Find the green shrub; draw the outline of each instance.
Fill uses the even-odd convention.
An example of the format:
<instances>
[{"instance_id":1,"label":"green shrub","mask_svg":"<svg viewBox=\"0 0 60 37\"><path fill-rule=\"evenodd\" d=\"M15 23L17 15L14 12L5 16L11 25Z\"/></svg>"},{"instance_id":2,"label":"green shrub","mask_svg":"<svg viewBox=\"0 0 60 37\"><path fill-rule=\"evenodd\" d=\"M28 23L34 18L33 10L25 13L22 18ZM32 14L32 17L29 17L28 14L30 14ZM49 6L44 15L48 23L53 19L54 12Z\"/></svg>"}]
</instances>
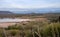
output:
<instances>
[{"instance_id":1,"label":"green shrub","mask_svg":"<svg viewBox=\"0 0 60 37\"><path fill-rule=\"evenodd\" d=\"M54 23L56 24L51 24L44 27L43 28L40 33L41 33L41 36L44 37L55 37L53 36L58 37L59 36L60 37L59 34L60 36L60 24L58 23Z\"/></svg>"},{"instance_id":2,"label":"green shrub","mask_svg":"<svg viewBox=\"0 0 60 37\"><path fill-rule=\"evenodd\" d=\"M2 29L0 29L0 37L2 37L3 33L2 34Z\"/></svg>"},{"instance_id":3,"label":"green shrub","mask_svg":"<svg viewBox=\"0 0 60 37\"><path fill-rule=\"evenodd\" d=\"M15 36L17 33L17 31L15 30L11 30L10 34L11 36Z\"/></svg>"}]
</instances>

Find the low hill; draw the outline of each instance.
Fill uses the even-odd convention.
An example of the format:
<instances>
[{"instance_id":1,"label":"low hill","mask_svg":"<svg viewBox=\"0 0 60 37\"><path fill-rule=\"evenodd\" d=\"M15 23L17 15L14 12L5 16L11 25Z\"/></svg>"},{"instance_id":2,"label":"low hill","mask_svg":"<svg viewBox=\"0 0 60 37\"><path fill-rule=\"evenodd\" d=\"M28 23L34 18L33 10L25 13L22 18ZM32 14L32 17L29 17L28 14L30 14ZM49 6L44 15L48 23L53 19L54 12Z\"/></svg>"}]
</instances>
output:
<instances>
[{"instance_id":1,"label":"low hill","mask_svg":"<svg viewBox=\"0 0 60 37\"><path fill-rule=\"evenodd\" d=\"M12 15L15 14L9 11L0 11L0 18L7 17L12 17Z\"/></svg>"},{"instance_id":2,"label":"low hill","mask_svg":"<svg viewBox=\"0 0 60 37\"><path fill-rule=\"evenodd\" d=\"M51 17L55 17L60 16L60 12L55 12L43 13L34 13L22 14L18 14L8 11L0 11L0 18L2 18L6 17L4 18L9 17L7 18L11 17L10 18L14 17L12 18L17 17L21 17L19 18L24 17L33 17L40 16L38 17L43 16L48 18Z\"/></svg>"},{"instance_id":3,"label":"low hill","mask_svg":"<svg viewBox=\"0 0 60 37\"><path fill-rule=\"evenodd\" d=\"M8 11L0 11L0 14L14 14L12 12Z\"/></svg>"}]
</instances>

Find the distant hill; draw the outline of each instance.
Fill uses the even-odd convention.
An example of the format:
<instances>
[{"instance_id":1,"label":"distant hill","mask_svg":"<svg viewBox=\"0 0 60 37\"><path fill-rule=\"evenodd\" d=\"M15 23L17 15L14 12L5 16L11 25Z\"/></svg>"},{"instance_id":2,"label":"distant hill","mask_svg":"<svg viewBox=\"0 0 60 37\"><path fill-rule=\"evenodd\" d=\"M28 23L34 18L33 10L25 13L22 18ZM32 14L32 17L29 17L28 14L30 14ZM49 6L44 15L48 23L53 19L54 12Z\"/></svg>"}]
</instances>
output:
<instances>
[{"instance_id":1,"label":"distant hill","mask_svg":"<svg viewBox=\"0 0 60 37\"><path fill-rule=\"evenodd\" d=\"M30 15L28 16L33 15L38 15L38 16L42 15L47 17L54 16L58 16L56 15L60 16L60 8L44 8L40 9L42 8L32 9L26 9L14 8L4 8L0 9L0 17L19 17L23 15L23 16L28 15L26 16Z\"/></svg>"},{"instance_id":2,"label":"distant hill","mask_svg":"<svg viewBox=\"0 0 60 37\"><path fill-rule=\"evenodd\" d=\"M0 11L0 18L2 18L6 17L4 18L9 17L13 17L14 15L15 14L9 11Z\"/></svg>"},{"instance_id":3,"label":"distant hill","mask_svg":"<svg viewBox=\"0 0 60 37\"><path fill-rule=\"evenodd\" d=\"M49 13L50 12L51 13L60 12L60 8L35 8L31 9L23 8L0 8L0 11L10 11L14 13L20 14L24 14L33 13Z\"/></svg>"},{"instance_id":4,"label":"distant hill","mask_svg":"<svg viewBox=\"0 0 60 37\"><path fill-rule=\"evenodd\" d=\"M8 11L0 11L0 14L14 14L12 12Z\"/></svg>"}]
</instances>

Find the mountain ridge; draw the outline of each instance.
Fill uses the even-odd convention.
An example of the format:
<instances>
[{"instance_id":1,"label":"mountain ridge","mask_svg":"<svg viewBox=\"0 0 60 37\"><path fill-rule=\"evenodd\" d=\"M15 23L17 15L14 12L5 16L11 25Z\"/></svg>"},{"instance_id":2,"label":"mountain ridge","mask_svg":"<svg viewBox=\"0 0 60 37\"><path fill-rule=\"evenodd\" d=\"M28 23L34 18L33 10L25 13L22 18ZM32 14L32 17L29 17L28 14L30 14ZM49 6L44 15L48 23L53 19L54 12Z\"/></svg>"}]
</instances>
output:
<instances>
[{"instance_id":1,"label":"mountain ridge","mask_svg":"<svg viewBox=\"0 0 60 37\"><path fill-rule=\"evenodd\" d=\"M34 13L53 13L60 12L60 8L39 8L31 9L27 9L15 8L1 8L0 11L9 11L13 13L19 14L23 14Z\"/></svg>"}]
</instances>

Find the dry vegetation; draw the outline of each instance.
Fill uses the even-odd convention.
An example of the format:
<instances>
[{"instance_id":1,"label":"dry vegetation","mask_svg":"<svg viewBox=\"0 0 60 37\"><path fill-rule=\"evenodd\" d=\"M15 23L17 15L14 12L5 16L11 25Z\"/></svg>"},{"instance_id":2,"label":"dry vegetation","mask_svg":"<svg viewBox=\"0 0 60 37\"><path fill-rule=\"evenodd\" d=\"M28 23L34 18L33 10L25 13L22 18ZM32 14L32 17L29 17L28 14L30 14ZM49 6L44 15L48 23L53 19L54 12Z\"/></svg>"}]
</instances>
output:
<instances>
[{"instance_id":1,"label":"dry vegetation","mask_svg":"<svg viewBox=\"0 0 60 37\"><path fill-rule=\"evenodd\" d=\"M17 24L18 23L14 24L16 25L8 26L8 28L0 28L0 37L60 37L60 16L59 18L55 17L53 17L57 19L53 19L51 16L50 19L42 16L41 17L35 16L37 17L33 16L30 16L30 18L35 19L35 21L31 21L19 23ZM27 17L28 17L28 16L27 15ZM48 19L49 19L49 20L48 21Z\"/></svg>"}]
</instances>

